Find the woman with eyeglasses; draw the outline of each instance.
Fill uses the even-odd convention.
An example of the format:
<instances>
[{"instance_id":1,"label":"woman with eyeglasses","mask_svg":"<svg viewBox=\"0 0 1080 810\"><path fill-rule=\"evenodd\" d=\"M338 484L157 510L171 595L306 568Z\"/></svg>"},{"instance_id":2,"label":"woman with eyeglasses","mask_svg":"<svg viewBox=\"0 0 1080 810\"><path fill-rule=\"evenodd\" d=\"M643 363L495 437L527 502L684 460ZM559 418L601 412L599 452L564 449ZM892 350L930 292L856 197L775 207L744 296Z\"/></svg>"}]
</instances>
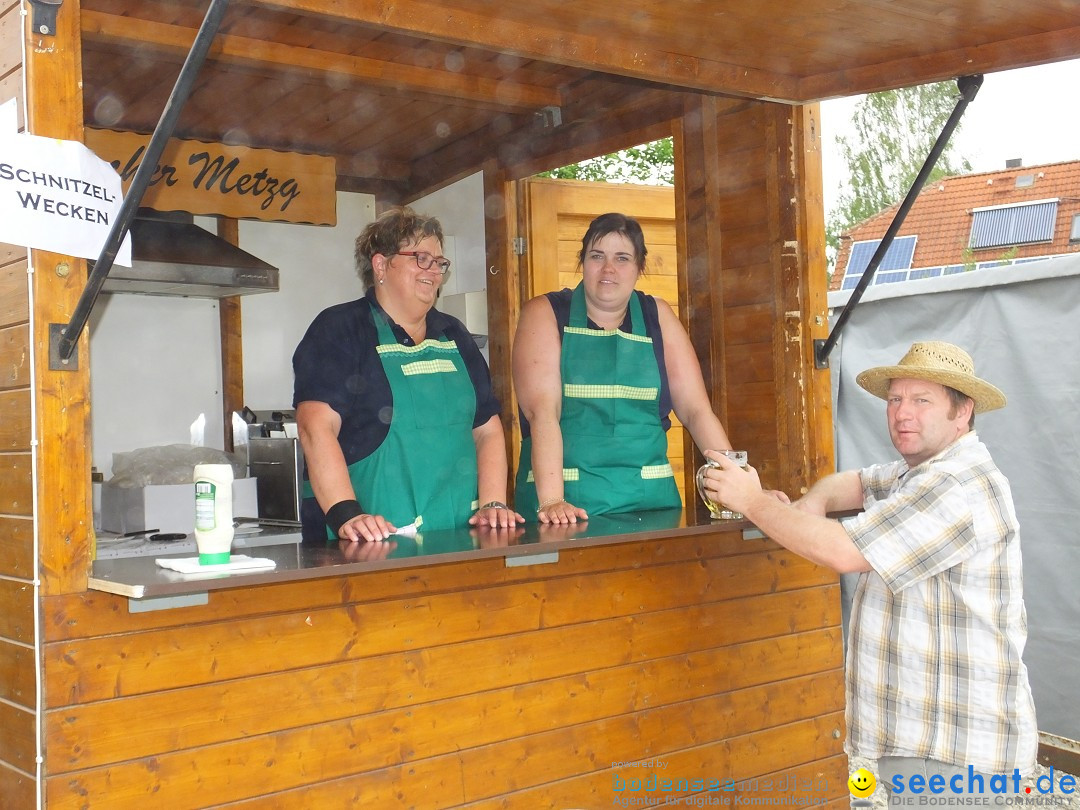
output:
<instances>
[{"instance_id":1,"label":"woman with eyeglasses","mask_svg":"<svg viewBox=\"0 0 1080 810\"><path fill-rule=\"evenodd\" d=\"M516 484L515 507L542 523L563 524L586 520L590 515L681 507L681 501L668 458L666 433L673 409L701 450L732 448L723 426L711 408L696 355L685 329L667 303L634 289L646 267L647 249L639 222L618 212L597 216L585 233L578 259L583 279L574 290L566 289L533 298L523 307L513 349L513 380L520 407L523 440Z\"/></svg>"},{"instance_id":2,"label":"woman with eyeglasses","mask_svg":"<svg viewBox=\"0 0 1080 810\"><path fill-rule=\"evenodd\" d=\"M502 426L488 368L471 335L460 321L433 308L449 262L442 254L443 233L439 221L405 208L394 208L368 225L356 240L355 259L367 292L363 298L326 309L315 318L294 354L294 404L306 469L306 495L301 509L304 540L381 541L408 525L427 530L475 526L512 527L523 519L505 505L507 464Z\"/></svg>"}]
</instances>

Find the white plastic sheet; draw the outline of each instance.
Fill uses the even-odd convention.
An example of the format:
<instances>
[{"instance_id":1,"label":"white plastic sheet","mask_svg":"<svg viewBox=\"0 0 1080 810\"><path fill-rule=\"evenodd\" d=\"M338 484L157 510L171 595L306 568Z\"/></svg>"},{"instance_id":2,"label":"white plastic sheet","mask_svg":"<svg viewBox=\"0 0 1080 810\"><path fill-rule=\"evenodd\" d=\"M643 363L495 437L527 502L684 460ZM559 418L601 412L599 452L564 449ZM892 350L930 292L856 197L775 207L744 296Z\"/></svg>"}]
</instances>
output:
<instances>
[{"instance_id":1,"label":"white plastic sheet","mask_svg":"<svg viewBox=\"0 0 1080 810\"><path fill-rule=\"evenodd\" d=\"M1029 671L1041 731L1080 740L1080 710L1076 673L1080 671L1080 447L1080 329L1080 258L1079 254L1020 266L977 271L948 279L936 279L875 287L853 312L829 361L833 378L838 469L849 469L899 457L887 435L884 403L856 386L855 375L870 366L895 364L915 340L944 340L961 346L973 356L977 374L1003 389L1009 401L1004 409L976 416L976 430L1011 484L1021 530L1029 637L1024 659Z\"/></svg>"}]
</instances>

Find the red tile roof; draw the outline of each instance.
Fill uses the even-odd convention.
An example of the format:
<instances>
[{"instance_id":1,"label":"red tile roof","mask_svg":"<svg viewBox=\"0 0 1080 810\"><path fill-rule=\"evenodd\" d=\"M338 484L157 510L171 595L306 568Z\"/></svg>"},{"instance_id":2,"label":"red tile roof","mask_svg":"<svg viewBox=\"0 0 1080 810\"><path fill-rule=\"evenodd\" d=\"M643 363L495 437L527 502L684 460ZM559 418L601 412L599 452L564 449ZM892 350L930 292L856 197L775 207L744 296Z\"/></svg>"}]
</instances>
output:
<instances>
[{"instance_id":1,"label":"red tile roof","mask_svg":"<svg viewBox=\"0 0 1080 810\"><path fill-rule=\"evenodd\" d=\"M896 237L917 235L912 267L932 267L976 261L992 261L1013 250L1009 246L981 249L965 256L970 235L973 209L1031 201L1059 199L1053 242L1016 246L1016 258L1080 252L1080 242L1070 242L1070 232L1074 216L1080 214L1080 160L1035 166L1025 166L944 178L925 187L912 206ZM898 207L899 203L853 227L843 236L830 289L840 289L853 242L883 238ZM1018 189L1016 179L1025 175L1033 175L1033 184Z\"/></svg>"}]
</instances>

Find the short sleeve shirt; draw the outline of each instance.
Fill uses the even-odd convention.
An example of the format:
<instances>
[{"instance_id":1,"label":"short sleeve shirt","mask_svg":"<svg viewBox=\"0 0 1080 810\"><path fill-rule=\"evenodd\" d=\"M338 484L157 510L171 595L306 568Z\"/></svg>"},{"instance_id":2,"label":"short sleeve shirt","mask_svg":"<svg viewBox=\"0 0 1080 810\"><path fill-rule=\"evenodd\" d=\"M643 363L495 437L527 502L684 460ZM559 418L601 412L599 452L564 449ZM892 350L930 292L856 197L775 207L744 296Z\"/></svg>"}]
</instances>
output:
<instances>
[{"instance_id":1,"label":"short sleeve shirt","mask_svg":"<svg viewBox=\"0 0 1080 810\"><path fill-rule=\"evenodd\" d=\"M374 452L385 440L393 414L393 395L376 349L378 336L370 305L380 310L372 288L363 298L331 307L320 313L311 324L293 356L294 380L294 407L304 401L326 402L342 419L339 439L347 464L352 464ZM473 426L478 428L499 412L499 403L494 395L488 366L466 327L458 320L433 308L427 314L427 335L432 338L447 337L454 340L463 359L476 393L476 411ZM387 317L396 338L404 345L414 345L406 331Z\"/></svg>"},{"instance_id":2,"label":"short sleeve shirt","mask_svg":"<svg viewBox=\"0 0 1080 810\"><path fill-rule=\"evenodd\" d=\"M1009 485L974 432L967 433L933 458L911 469L902 461L861 469L865 512L842 525L873 569L861 575L854 599L847 668L849 752L875 759L884 755L931 758L989 773L1027 772L1034 766L1037 741L1034 707L1022 654L1027 636L1019 530Z\"/></svg>"}]
</instances>

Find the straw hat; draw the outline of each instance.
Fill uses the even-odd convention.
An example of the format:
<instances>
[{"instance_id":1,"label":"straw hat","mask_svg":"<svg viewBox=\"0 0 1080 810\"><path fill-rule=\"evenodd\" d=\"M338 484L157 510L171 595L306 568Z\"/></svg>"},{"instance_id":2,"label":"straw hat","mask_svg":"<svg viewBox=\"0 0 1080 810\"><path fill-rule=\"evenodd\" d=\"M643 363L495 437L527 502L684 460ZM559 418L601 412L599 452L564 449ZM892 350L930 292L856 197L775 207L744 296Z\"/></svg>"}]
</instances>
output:
<instances>
[{"instance_id":1,"label":"straw hat","mask_svg":"<svg viewBox=\"0 0 1080 810\"><path fill-rule=\"evenodd\" d=\"M1000 408L1006 404L1006 397L997 387L975 376L973 360L967 352L953 344L937 341L915 342L897 365L871 368L858 375L855 381L865 390L882 399L887 399L891 379L916 379L934 382L956 389L974 400L974 412L979 413Z\"/></svg>"}]
</instances>

